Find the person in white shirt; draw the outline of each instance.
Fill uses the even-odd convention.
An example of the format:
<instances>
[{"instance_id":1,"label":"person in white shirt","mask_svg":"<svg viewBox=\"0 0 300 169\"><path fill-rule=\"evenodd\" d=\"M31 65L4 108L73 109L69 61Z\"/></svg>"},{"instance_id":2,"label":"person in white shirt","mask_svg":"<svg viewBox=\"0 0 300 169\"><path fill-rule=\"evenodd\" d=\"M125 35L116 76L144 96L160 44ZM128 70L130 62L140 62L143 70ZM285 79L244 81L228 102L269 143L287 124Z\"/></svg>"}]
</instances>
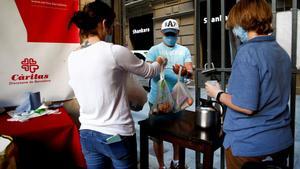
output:
<instances>
[{"instance_id":1,"label":"person in white shirt","mask_svg":"<svg viewBox=\"0 0 300 169\"><path fill-rule=\"evenodd\" d=\"M136 139L133 120L131 115L128 101L126 95L126 80L129 73L131 73L148 78L154 77L160 73L160 67L166 60L160 56L152 64L144 62L136 57L126 48L106 41L110 41L112 32L115 15L114 11L106 4L99 0L95 0L97 1L86 4L82 11L76 12L70 20L70 25L75 24L80 30L80 35L84 40L80 48L72 52L68 59L68 67L70 79L69 84L73 89L80 106L80 115L79 119L81 123L80 130L80 137L82 149L86 160L88 169L106 169L112 167L116 169L137 169L137 154Z\"/></svg>"}]
</instances>

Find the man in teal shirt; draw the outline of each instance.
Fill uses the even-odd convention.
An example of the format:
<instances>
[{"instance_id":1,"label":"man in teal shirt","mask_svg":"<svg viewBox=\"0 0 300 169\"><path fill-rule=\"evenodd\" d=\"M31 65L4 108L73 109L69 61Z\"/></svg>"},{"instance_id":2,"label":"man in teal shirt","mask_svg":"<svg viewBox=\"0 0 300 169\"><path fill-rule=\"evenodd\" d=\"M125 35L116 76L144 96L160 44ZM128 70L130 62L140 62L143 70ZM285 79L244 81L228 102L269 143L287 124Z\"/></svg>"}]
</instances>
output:
<instances>
[{"instance_id":1,"label":"man in teal shirt","mask_svg":"<svg viewBox=\"0 0 300 169\"><path fill-rule=\"evenodd\" d=\"M166 19L162 24L161 28L161 32L163 36L163 42L150 48L147 57L146 62L154 62L158 56L162 57L167 58L168 61L164 71L165 75L165 79L167 82L168 86L171 92L177 81L177 75L172 71L173 66L178 65L183 65L187 71L187 75L191 76L192 72L192 60L190 52L187 48L176 43L178 38L179 31L179 27L177 21L173 19ZM164 163L163 150L163 143L161 140L153 139L153 145L154 149L159 165L159 169L165 169ZM152 105L155 103L157 95L159 75L151 80L151 88L150 92L148 96L148 101L151 109ZM170 167L172 169L178 168L179 152L179 147L173 144L174 153L173 160Z\"/></svg>"}]
</instances>

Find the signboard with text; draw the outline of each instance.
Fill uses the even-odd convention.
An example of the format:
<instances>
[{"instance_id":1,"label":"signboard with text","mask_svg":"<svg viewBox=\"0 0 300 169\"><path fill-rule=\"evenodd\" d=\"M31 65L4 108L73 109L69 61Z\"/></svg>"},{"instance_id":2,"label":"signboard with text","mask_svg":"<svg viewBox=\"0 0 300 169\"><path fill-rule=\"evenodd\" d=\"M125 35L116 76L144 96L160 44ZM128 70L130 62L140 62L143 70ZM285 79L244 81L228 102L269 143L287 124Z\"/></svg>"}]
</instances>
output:
<instances>
[{"instance_id":1,"label":"signboard with text","mask_svg":"<svg viewBox=\"0 0 300 169\"><path fill-rule=\"evenodd\" d=\"M153 14L147 14L149 15L145 15L141 16L132 18L129 19L129 23L130 39L134 50L149 50L153 45L153 19L152 21Z\"/></svg>"},{"instance_id":2,"label":"signboard with text","mask_svg":"<svg viewBox=\"0 0 300 169\"><path fill-rule=\"evenodd\" d=\"M220 1L212 1L211 16L210 22L211 24L211 59L214 64L215 67L221 67L221 18L221 5ZM206 1L202 1L200 4L200 25L201 41L202 47L203 49L207 49L207 25L208 21L207 16ZM231 67L231 63L232 59L231 56L232 54L230 50L230 44L229 33L227 30L225 33L225 62L226 66L224 67ZM228 0L225 4L225 21L227 20L227 16L229 12L229 11L236 2L236 0ZM204 65L207 61L207 51L203 50L202 54L203 58L203 63Z\"/></svg>"},{"instance_id":3,"label":"signboard with text","mask_svg":"<svg viewBox=\"0 0 300 169\"><path fill-rule=\"evenodd\" d=\"M15 106L21 103L25 92L40 92L42 99L55 101L58 100L64 100L73 97L72 91L68 84L67 59L70 52L77 47L79 43L78 30L75 26L68 27L69 21L74 12L78 10L79 6L78 0L4 0L0 6L0 20L1 24L0 35L1 40L0 43L0 107L5 106Z\"/></svg>"}]
</instances>

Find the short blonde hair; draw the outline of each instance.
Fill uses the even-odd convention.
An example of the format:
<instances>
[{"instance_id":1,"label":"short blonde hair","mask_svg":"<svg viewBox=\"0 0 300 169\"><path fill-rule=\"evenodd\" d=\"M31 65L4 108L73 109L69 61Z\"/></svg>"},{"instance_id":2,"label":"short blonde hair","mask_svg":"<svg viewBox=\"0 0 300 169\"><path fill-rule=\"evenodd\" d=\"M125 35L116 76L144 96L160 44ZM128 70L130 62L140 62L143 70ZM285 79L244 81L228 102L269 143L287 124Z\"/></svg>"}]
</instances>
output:
<instances>
[{"instance_id":1,"label":"short blonde hair","mask_svg":"<svg viewBox=\"0 0 300 169\"><path fill-rule=\"evenodd\" d=\"M272 11L270 5L264 0L241 0L237 3L236 3L230 11L228 17L228 19L226 23L226 27L229 29L233 29L234 27L238 25L245 29L247 31L254 31L258 34L262 34L266 35L272 32L273 32L272 25Z\"/></svg>"}]
</instances>

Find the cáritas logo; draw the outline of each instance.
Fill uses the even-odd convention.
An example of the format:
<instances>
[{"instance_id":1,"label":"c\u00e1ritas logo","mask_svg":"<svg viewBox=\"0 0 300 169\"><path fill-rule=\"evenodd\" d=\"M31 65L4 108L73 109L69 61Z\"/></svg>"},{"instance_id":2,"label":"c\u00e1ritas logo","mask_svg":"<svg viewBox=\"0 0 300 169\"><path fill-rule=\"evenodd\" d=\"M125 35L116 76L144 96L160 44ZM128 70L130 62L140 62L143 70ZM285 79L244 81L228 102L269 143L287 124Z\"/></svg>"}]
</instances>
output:
<instances>
[{"instance_id":1,"label":"c\u00e1ritas logo","mask_svg":"<svg viewBox=\"0 0 300 169\"><path fill-rule=\"evenodd\" d=\"M49 75L47 74L39 74L35 72L40 68L40 67L37 62L37 61L32 58L25 58L20 62L21 64L21 68L27 72L29 73L13 74L11 77L12 82L9 82L9 85L18 84L25 84L38 83L45 82L49 82L52 80L49 80Z\"/></svg>"},{"instance_id":2,"label":"c\u00e1ritas logo","mask_svg":"<svg viewBox=\"0 0 300 169\"><path fill-rule=\"evenodd\" d=\"M21 64L22 66L20 67L26 71L28 71L32 73L35 73L36 70L39 69L39 65L37 65L37 62L32 58L25 58L22 62L21 60Z\"/></svg>"}]
</instances>

